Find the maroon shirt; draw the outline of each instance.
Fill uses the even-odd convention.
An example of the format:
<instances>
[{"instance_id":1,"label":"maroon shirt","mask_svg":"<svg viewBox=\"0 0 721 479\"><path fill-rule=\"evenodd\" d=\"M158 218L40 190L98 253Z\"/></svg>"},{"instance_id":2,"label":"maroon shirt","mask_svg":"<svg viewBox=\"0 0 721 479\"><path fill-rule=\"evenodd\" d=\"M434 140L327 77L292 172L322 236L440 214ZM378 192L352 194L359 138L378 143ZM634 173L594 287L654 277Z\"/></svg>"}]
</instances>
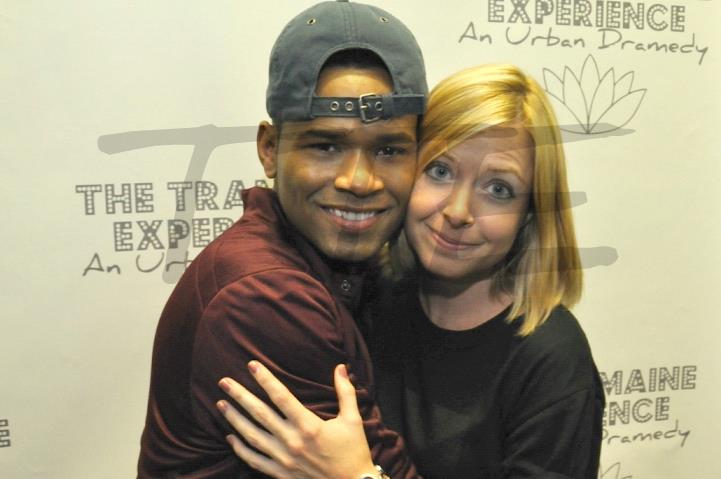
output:
<instances>
[{"instance_id":1,"label":"maroon shirt","mask_svg":"<svg viewBox=\"0 0 721 479\"><path fill-rule=\"evenodd\" d=\"M287 220L273 191L262 188L253 188L243 193L245 210L242 218L200 253L177 284L162 313L155 338L148 409L138 468L139 478L172 477L214 478L265 477L251 469L235 456L224 438L232 430L216 409L215 402L226 397L216 384L224 376L233 377L261 398L267 398L248 372L246 365L250 359L259 359L307 406L324 419L337 416L337 400L333 385L333 368L338 363L348 363L356 387L359 405L374 458L394 479L417 477L414 467L405 454L401 437L383 425L373 397L373 381L368 351L350 312L359 299L362 277L348 272L347 265L333 266L318 253Z\"/></svg>"}]
</instances>

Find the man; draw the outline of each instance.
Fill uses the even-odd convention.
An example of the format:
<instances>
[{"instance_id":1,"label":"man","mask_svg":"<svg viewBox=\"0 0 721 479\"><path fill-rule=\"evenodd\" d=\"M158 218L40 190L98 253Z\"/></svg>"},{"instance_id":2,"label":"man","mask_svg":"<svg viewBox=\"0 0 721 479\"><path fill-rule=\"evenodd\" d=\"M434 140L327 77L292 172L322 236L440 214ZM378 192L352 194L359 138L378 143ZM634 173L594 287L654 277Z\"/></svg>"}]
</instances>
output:
<instances>
[{"instance_id":1,"label":"man","mask_svg":"<svg viewBox=\"0 0 721 479\"><path fill-rule=\"evenodd\" d=\"M235 377L261 394L245 366L250 359L259 359L308 406L325 419L338 413L332 381L333 367L340 363L347 363L358 388L359 402L374 460L395 479L415 476L414 467L404 454L400 437L382 425L372 394L371 368L366 347L351 315L357 306L365 268L400 225L414 178L418 116L423 112L427 88L421 51L409 30L390 14L371 6L340 1L319 3L292 19L277 39L271 54L266 106L273 123L261 122L257 137L258 156L268 177L275 179L274 190L254 188L244 193L244 216L199 255L180 280L162 313L155 340L148 410L138 468L139 477L254 477L252 470L238 460L224 439L230 430L214 405L222 396L216 382L223 376Z\"/></svg>"}]
</instances>

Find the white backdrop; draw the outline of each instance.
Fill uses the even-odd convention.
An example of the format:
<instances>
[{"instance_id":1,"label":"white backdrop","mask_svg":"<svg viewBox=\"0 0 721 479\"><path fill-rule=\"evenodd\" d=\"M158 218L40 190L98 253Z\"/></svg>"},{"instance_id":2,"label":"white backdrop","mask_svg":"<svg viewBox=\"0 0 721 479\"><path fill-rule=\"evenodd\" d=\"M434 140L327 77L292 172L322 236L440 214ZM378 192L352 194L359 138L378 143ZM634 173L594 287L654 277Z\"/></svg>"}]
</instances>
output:
<instances>
[{"instance_id":1,"label":"white backdrop","mask_svg":"<svg viewBox=\"0 0 721 479\"><path fill-rule=\"evenodd\" d=\"M273 40L287 20L312 2L293 0L261 2L4 1L0 2L0 155L4 172L1 194L3 232L2 299L6 309L0 327L0 478L133 478L145 412L152 340L160 310L184 266L216 233L242 213L238 190L264 180L254 150L255 124L265 118L264 99L268 56ZM721 363L718 352L721 273L721 138L717 127L721 120L719 4L711 1L591 2L577 0L503 0L423 2L408 0L380 0L376 3L402 18L415 33L425 53L430 84L463 67L486 62L514 62L536 77L552 95L565 130L571 187L579 199L574 209L586 270L585 296L577 310L607 384L608 408L600 478L608 479L721 478L717 436L721 430Z\"/></svg>"}]
</instances>

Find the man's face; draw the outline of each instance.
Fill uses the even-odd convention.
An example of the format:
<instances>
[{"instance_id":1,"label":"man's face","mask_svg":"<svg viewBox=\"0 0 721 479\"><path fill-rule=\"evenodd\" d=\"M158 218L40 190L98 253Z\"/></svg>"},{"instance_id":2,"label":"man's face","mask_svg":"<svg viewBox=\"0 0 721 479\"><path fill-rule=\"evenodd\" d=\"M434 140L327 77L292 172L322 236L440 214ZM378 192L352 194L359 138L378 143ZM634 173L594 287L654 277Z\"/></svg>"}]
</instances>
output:
<instances>
[{"instance_id":1,"label":"man's face","mask_svg":"<svg viewBox=\"0 0 721 479\"><path fill-rule=\"evenodd\" d=\"M357 118L322 117L306 122L290 122L282 124L280 137L273 139L274 128L267 124L261 125L258 144L260 157L267 175L275 180L275 187L281 204L290 221L326 256L343 261L363 261L374 255L398 227L403 218L415 175L416 155L416 116L410 115L364 124ZM393 90L387 73L380 69L361 69L349 67L329 67L320 74L316 95L326 97L357 97L369 93L384 94Z\"/></svg>"}]
</instances>

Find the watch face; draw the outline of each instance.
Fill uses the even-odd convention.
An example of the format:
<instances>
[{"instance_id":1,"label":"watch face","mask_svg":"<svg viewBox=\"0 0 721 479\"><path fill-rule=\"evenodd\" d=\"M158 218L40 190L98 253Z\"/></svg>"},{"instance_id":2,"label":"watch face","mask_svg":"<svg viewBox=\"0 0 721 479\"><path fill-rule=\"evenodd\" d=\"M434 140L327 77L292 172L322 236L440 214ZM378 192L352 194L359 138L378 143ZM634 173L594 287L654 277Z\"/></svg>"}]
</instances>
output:
<instances>
[{"instance_id":1,"label":"watch face","mask_svg":"<svg viewBox=\"0 0 721 479\"><path fill-rule=\"evenodd\" d=\"M380 465L375 465L376 471L378 472L374 473L366 473L360 476L358 479L390 479L390 478L385 472Z\"/></svg>"},{"instance_id":2,"label":"watch face","mask_svg":"<svg viewBox=\"0 0 721 479\"><path fill-rule=\"evenodd\" d=\"M378 478L381 479L391 479L386 473L380 465L375 465L375 467L378 472Z\"/></svg>"}]
</instances>

